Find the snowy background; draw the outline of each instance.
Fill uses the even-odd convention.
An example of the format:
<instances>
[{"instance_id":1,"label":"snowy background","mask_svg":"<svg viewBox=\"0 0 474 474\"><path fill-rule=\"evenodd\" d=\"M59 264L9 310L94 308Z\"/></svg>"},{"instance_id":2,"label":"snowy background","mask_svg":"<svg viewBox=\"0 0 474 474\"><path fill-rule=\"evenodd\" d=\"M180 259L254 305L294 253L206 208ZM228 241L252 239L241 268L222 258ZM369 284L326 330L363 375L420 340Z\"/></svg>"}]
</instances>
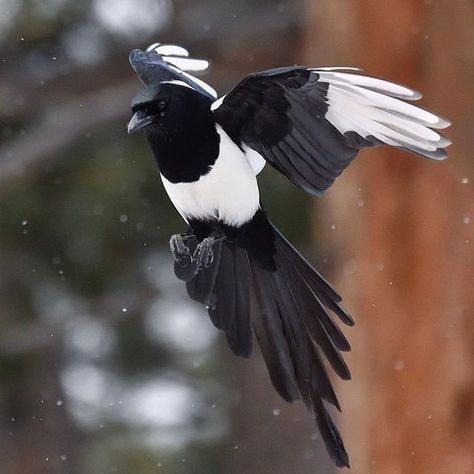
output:
<instances>
[{"instance_id":1,"label":"snowy background","mask_svg":"<svg viewBox=\"0 0 474 474\"><path fill-rule=\"evenodd\" d=\"M194 55L212 60L212 70L205 78L222 94L251 71L297 63L360 65L398 80L415 78L414 86L424 90L434 81L428 106L464 124L449 135L459 146L450 164L440 166L424 195L455 220L436 217L419 249L411 253L369 251L358 243L360 222L392 214L397 204L383 197L391 190L383 187L371 193L372 176L360 176L357 166L336 184L333 197L316 202L267 169L263 174L263 199L270 215L289 238L334 282L338 281L360 325L346 333L355 346L356 381L338 385L343 394L344 429L358 473L473 473L474 413L472 278L472 208L474 17L472 2L458 0L463 12L446 22L436 5L450 12L449 1L402 2L391 14L396 37L410 39L394 46L384 44L384 31L377 31L378 18L363 13L364 0L354 8L337 1L230 0L225 2L173 0L0 0L0 467L3 474L69 473L258 474L324 474L334 472L310 418L301 406L288 406L275 395L259 356L249 362L235 359L201 307L187 299L184 288L174 277L167 243L170 235L184 230L184 224L164 194L151 153L142 135L126 135L130 100L140 85L128 62L129 50L157 41L182 44ZM420 269L414 256L426 251L428 262L443 253L442 314L419 333L394 326L379 338L371 335L370 316L374 333L379 321L399 321L387 308L375 315L374 306L386 304L382 293L356 289L368 275L402 299L411 292L401 284L408 281L389 261L402 259L414 274ZM404 426L401 420L424 394L408 396L410 383L428 372L449 388L449 399L439 399ZM446 369L434 359L414 370L414 360L433 344L450 350L442 359L453 361ZM454 59L437 75L416 76L424 63L436 64L433 48ZM441 421L431 430L439 441L418 458L425 435L415 436L421 421L432 424ZM411 433L393 449L387 437L380 449L369 450L379 438L376 431ZM410 190L410 183L393 178L414 160L389 168L400 197ZM443 229L458 240L446 241L442 253L429 245L430 234L438 239ZM407 18L407 5L419 4L419 18L431 18L430 25ZM443 458L438 471L425 466L434 450ZM413 230L394 226L391 233L400 241ZM410 356L398 349L414 339L419 342ZM440 344L430 339L433 326L444 334ZM427 228L420 211L415 219L416 228ZM429 378L430 393L445 393ZM434 277L418 288L437 288ZM368 169L378 159L373 155L362 163ZM416 304L414 298L401 312L407 315ZM401 57L416 50L414 63ZM462 284L453 285L462 265ZM401 53L384 55L384 46ZM394 419L379 416L386 408ZM447 28L459 36L442 36ZM435 266L427 273L442 275Z\"/></svg>"}]
</instances>

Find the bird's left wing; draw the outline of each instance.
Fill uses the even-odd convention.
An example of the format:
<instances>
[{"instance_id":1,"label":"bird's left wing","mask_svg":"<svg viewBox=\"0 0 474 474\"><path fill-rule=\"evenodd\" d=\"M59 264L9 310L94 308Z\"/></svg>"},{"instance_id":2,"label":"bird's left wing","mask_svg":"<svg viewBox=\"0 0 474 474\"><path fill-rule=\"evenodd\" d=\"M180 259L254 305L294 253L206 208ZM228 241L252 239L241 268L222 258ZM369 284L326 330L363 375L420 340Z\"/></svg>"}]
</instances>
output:
<instances>
[{"instance_id":1,"label":"bird's left wing","mask_svg":"<svg viewBox=\"0 0 474 474\"><path fill-rule=\"evenodd\" d=\"M275 168L284 174L296 185L313 194L322 194L354 158L361 148L383 144L395 146L434 159L443 159L447 156L444 148L451 142L437 131L450 125L449 121L429 111L405 102L419 99L421 94L403 85L366 75L354 68L312 68L296 66L269 70L247 76L228 94L214 103L212 107L216 121L243 150L253 149Z\"/></svg>"}]
</instances>

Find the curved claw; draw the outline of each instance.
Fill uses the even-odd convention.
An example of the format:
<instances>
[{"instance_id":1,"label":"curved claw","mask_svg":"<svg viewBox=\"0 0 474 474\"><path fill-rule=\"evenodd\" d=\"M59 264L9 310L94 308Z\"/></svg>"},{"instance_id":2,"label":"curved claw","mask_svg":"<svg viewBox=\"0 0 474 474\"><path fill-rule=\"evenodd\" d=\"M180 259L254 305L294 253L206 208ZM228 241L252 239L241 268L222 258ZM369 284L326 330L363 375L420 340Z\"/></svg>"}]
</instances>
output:
<instances>
[{"instance_id":1,"label":"curved claw","mask_svg":"<svg viewBox=\"0 0 474 474\"><path fill-rule=\"evenodd\" d=\"M181 267L184 267L191 263L191 257L189 248L185 245L185 238L179 234L175 234L170 239L170 249L174 259Z\"/></svg>"},{"instance_id":2,"label":"curved claw","mask_svg":"<svg viewBox=\"0 0 474 474\"><path fill-rule=\"evenodd\" d=\"M207 237L198 245L194 253L193 259L196 263L197 272L204 268L208 268L212 263L214 259L214 253L212 247L216 241L216 237Z\"/></svg>"},{"instance_id":3,"label":"curved claw","mask_svg":"<svg viewBox=\"0 0 474 474\"><path fill-rule=\"evenodd\" d=\"M195 236L188 234L181 235L177 234L171 237L170 242L170 249L174 259L174 270L177 278L185 282L191 281L197 273L195 261L194 263L192 256L196 246L196 241Z\"/></svg>"}]
</instances>

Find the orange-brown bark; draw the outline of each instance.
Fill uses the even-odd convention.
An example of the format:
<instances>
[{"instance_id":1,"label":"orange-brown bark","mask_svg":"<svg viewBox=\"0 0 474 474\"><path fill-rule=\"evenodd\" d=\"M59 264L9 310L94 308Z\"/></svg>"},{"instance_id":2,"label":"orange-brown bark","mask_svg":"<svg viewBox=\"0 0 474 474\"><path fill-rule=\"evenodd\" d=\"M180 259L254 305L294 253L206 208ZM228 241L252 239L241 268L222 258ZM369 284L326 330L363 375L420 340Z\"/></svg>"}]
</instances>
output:
<instances>
[{"instance_id":1,"label":"orange-brown bark","mask_svg":"<svg viewBox=\"0 0 474 474\"><path fill-rule=\"evenodd\" d=\"M474 4L468 0L450 1L401 0L397 2L362 0L355 2L329 0L310 4L311 19L306 40L305 61L311 64L338 64L362 66L370 73L384 76L421 89L424 94L423 104L450 118L454 124L447 133L456 144L449 149L449 161L433 162L388 148L365 151L338 181L323 200L324 218L328 249L335 254L336 283L358 324L348 334L354 348L348 359L355 380L339 387L344 409L342 425L355 473L405 474L432 473L461 474L474 472L474 274L473 243L474 89Z\"/></svg>"}]
</instances>

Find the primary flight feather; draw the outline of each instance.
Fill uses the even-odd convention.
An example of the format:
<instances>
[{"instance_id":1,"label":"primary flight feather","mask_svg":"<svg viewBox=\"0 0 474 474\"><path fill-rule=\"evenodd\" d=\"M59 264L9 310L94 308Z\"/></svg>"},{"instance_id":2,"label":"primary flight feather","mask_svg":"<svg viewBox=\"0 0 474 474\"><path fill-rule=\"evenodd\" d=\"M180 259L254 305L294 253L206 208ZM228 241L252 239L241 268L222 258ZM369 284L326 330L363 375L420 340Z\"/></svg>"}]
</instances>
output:
<instances>
[{"instance_id":1,"label":"primary flight feather","mask_svg":"<svg viewBox=\"0 0 474 474\"><path fill-rule=\"evenodd\" d=\"M205 306L214 325L225 332L230 348L237 356L251 356L254 339L258 342L275 389L286 401L303 400L313 415L329 454L338 466L349 466L349 459L340 435L328 412L325 402L340 408L324 364L324 358L341 378L350 379L350 373L341 353L350 350L350 345L333 318L351 326L355 323L340 304L341 297L283 236L268 219L260 203L257 176L267 162L297 186L312 194L321 195L364 147L391 145L435 160L446 159L445 147L451 142L438 131L449 126L449 121L432 112L406 102L421 99L421 93L399 84L367 75L355 68L284 67L251 74L220 100L212 87L189 73L204 72L210 64L205 60L190 58L187 50L179 46L155 43L145 51L133 50L129 60L145 86L133 99L128 132L143 129L154 154L164 186L172 202L188 225L187 233L172 236L170 243L177 277L185 282L189 296Z\"/></svg>"}]
</instances>

